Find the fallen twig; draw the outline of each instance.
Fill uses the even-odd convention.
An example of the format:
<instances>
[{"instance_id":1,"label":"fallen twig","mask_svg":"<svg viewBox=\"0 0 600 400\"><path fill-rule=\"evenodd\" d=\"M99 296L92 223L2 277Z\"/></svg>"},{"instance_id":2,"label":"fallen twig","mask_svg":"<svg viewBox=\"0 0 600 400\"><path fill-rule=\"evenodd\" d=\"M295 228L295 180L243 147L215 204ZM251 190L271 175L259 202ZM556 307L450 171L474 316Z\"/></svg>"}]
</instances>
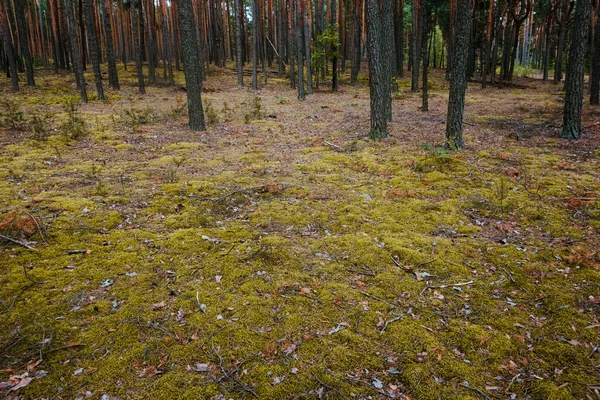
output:
<instances>
[{"instance_id":1,"label":"fallen twig","mask_svg":"<svg viewBox=\"0 0 600 400\"><path fill-rule=\"evenodd\" d=\"M327 141L324 141L325 144L341 152L346 152L344 151L346 150L339 146Z\"/></svg>"},{"instance_id":2,"label":"fallen twig","mask_svg":"<svg viewBox=\"0 0 600 400\"><path fill-rule=\"evenodd\" d=\"M385 332L389 325L403 318L403 316L401 315L390 320L386 321L383 327L380 332L380 336L381 335Z\"/></svg>"},{"instance_id":3,"label":"fallen twig","mask_svg":"<svg viewBox=\"0 0 600 400\"><path fill-rule=\"evenodd\" d=\"M431 289L441 289L451 287L457 287L469 285L474 283L476 281L472 280L467 282L462 282L454 284L446 284L435 286L426 284L426 285L421 292L420 295L422 295L426 290Z\"/></svg>"},{"instance_id":4,"label":"fallen twig","mask_svg":"<svg viewBox=\"0 0 600 400\"><path fill-rule=\"evenodd\" d=\"M396 306L393 304L383 299L364 291L360 291L358 292L366 296L374 299L384 303L390 306L395 308Z\"/></svg>"},{"instance_id":5,"label":"fallen twig","mask_svg":"<svg viewBox=\"0 0 600 400\"><path fill-rule=\"evenodd\" d=\"M461 383L460 382L460 386L464 387L473 391L477 393L485 399L487 400L491 400L491 397L487 394L481 390L472 386L467 382L466 381Z\"/></svg>"},{"instance_id":6,"label":"fallen twig","mask_svg":"<svg viewBox=\"0 0 600 400\"><path fill-rule=\"evenodd\" d=\"M37 251L37 249L31 246L24 242L19 241L10 237L0 234L0 238L1 238L8 241L34 251Z\"/></svg>"}]
</instances>

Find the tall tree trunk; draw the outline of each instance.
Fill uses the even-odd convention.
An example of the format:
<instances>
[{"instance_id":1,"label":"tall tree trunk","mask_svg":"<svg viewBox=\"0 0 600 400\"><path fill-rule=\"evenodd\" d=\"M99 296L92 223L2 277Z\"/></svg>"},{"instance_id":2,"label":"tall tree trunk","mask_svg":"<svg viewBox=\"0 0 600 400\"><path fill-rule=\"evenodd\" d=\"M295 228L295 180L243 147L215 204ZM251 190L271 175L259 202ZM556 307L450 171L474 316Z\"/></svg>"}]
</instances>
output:
<instances>
[{"instance_id":1,"label":"tall tree trunk","mask_svg":"<svg viewBox=\"0 0 600 400\"><path fill-rule=\"evenodd\" d=\"M353 55L351 71L351 83L356 83L358 79L358 75L360 71L360 66L362 58L361 48L362 28L362 0L354 0L353 25Z\"/></svg>"},{"instance_id":2,"label":"tall tree trunk","mask_svg":"<svg viewBox=\"0 0 600 400\"><path fill-rule=\"evenodd\" d=\"M600 4L597 4L595 10L593 46L591 59L592 67L591 65L590 84L590 104L595 105L600 105Z\"/></svg>"},{"instance_id":3,"label":"tall tree trunk","mask_svg":"<svg viewBox=\"0 0 600 400\"><path fill-rule=\"evenodd\" d=\"M549 73L550 55L550 46L552 22L552 18L549 14L546 19L548 19L545 26L545 36L544 40L545 46L544 50L543 67L543 81L547 81Z\"/></svg>"},{"instance_id":4,"label":"tall tree trunk","mask_svg":"<svg viewBox=\"0 0 600 400\"><path fill-rule=\"evenodd\" d=\"M467 85L467 64L471 17L471 0L457 0L455 36L454 46L455 52L452 63L448 107L448 111L446 125L446 147L452 150L458 150L464 147L462 135L463 127L463 119L465 100L465 93Z\"/></svg>"},{"instance_id":5,"label":"tall tree trunk","mask_svg":"<svg viewBox=\"0 0 600 400\"><path fill-rule=\"evenodd\" d=\"M29 86L35 86L35 83L33 69L33 61L29 46L29 38L27 26L25 18L22 0L13 0L17 26L19 27L19 43L22 54L25 60L27 84Z\"/></svg>"},{"instance_id":6,"label":"tall tree trunk","mask_svg":"<svg viewBox=\"0 0 600 400\"><path fill-rule=\"evenodd\" d=\"M258 36L259 14L258 0L252 0L252 34L253 32L252 41L252 90L258 90L258 52L259 40Z\"/></svg>"},{"instance_id":7,"label":"tall tree trunk","mask_svg":"<svg viewBox=\"0 0 600 400\"><path fill-rule=\"evenodd\" d=\"M305 59L306 69L307 93L312 95L313 91L312 78L311 51L310 47L311 35L311 28L309 16L308 11L308 5L311 3L306 0L302 0L303 6L304 32L304 41Z\"/></svg>"},{"instance_id":8,"label":"tall tree trunk","mask_svg":"<svg viewBox=\"0 0 600 400\"><path fill-rule=\"evenodd\" d=\"M7 12L5 7L6 1L3 5L2 1L4 0L0 0L0 28L2 36L4 46L4 50L8 61L9 68L12 85L12 90L16 92L19 91L19 82L14 49L14 47L11 40L8 23Z\"/></svg>"},{"instance_id":9,"label":"tall tree trunk","mask_svg":"<svg viewBox=\"0 0 600 400\"><path fill-rule=\"evenodd\" d=\"M134 45L134 52L139 91L140 94L146 94L142 65L142 50L140 44L140 36L139 31L140 25L138 22L138 10L136 7L136 0L132 0L130 11L132 23L132 29Z\"/></svg>"},{"instance_id":10,"label":"tall tree trunk","mask_svg":"<svg viewBox=\"0 0 600 400\"><path fill-rule=\"evenodd\" d=\"M304 52L303 45L304 41L303 32L303 19L302 0L296 0L296 47L298 66L298 100L305 100L304 73Z\"/></svg>"},{"instance_id":11,"label":"tall tree trunk","mask_svg":"<svg viewBox=\"0 0 600 400\"><path fill-rule=\"evenodd\" d=\"M236 61L238 86L240 89L244 87L243 76L243 63L242 40L242 13L245 12L245 0L234 0L236 16Z\"/></svg>"},{"instance_id":12,"label":"tall tree trunk","mask_svg":"<svg viewBox=\"0 0 600 400\"><path fill-rule=\"evenodd\" d=\"M101 13L103 14L103 24L106 37L106 51L108 67L109 85L115 90L119 90L120 88L117 71L115 53L113 43L113 36L111 23L112 5L111 0L100 0Z\"/></svg>"},{"instance_id":13,"label":"tall tree trunk","mask_svg":"<svg viewBox=\"0 0 600 400\"><path fill-rule=\"evenodd\" d=\"M391 81L392 76L396 71L396 61L394 52L395 48L392 0L383 0L381 9L382 29L381 35L384 66L383 89L386 93L386 97L384 101L388 121L392 121Z\"/></svg>"},{"instance_id":14,"label":"tall tree trunk","mask_svg":"<svg viewBox=\"0 0 600 400\"><path fill-rule=\"evenodd\" d=\"M405 46L404 35L404 0L394 0L395 8L395 19L394 24L396 43L396 56L397 76L400 78L404 77L404 50Z\"/></svg>"},{"instance_id":15,"label":"tall tree trunk","mask_svg":"<svg viewBox=\"0 0 600 400\"><path fill-rule=\"evenodd\" d=\"M285 74L285 61L284 57L285 49L284 36L284 32L283 9L283 0L277 0L276 9L277 33L277 45L279 54L278 57L278 75L282 75Z\"/></svg>"},{"instance_id":16,"label":"tall tree trunk","mask_svg":"<svg viewBox=\"0 0 600 400\"><path fill-rule=\"evenodd\" d=\"M422 21L422 29L423 33L422 38L422 50L423 64L422 87L422 102L421 111L429 111L428 106L428 77L429 57L429 53L427 44L429 41L429 36L430 16L428 12L427 13L424 6L422 12L423 16Z\"/></svg>"},{"instance_id":17,"label":"tall tree trunk","mask_svg":"<svg viewBox=\"0 0 600 400\"><path fill-rule=\"evenodd\" d=\"M589 25L591 6L591 0L578 0L575 15L575 22L572 30L567 69L565 87L565 96L563 126L561 137L568 139L578 139L581 135L581 116L583 100L585 61L588 39Z\"/></svg>"},{"instance_id":18,"label":"tall tree trunk","mask_svg":"<svg viewBox=\"0 0 600 400\"><path fill-rule=\"evenodd\" d=\"M420 30L419 17L421 10L419 9L420 4L420 0L412 0L412 19L413 23L412 32L412 66L411 70L412 72L411 91L416 92L419 90L418 85L419 74L420 58L419 54L421 50L420 43Z\"/></svg>"},{"instance_id":19,"label":"tall tree trunk","mask_svg":"<svg viewBox=\"0 0 600 400\"><path fill-rule=\"evenodd\" d=\"M488 13L486 32L484 44L485 47L483 51L483 63L481 73L482 89L486 89L487 77L491 53L491 47L492 45L491 40L493 16L494 0L489 0Z\"/></svg>"},{"instance_id":20,"label":"tall tree trunk","mask_svg":"<svg viewBox=\"0 0 600 400\"><path fill-rule=\"evenodd\" d=\"M201 95L201 87L202 83L200 69L200 61L198 49L198 40L196 32L192 0L178 0L179 29L180 31L183 57L184 71L187 93L189 121L189 128L193 131L205 131L205 125Z\"/></svg>"},{"instance_id":21,"label":"tall tree trunk","mask_svg":"<svg viewBox=\"0 0 600 400\"><path fill-rule=\"evenodd\" d=\"M100 67L101 59L100 50L97 39L95 25L94 16L92 6L92 0L84 0L85 16L88 43L93 69L98 100L105 100Z\"/></svg>"},{"instance_id":22,"label":"tall tree trunk","mask_svg":"<svg viewBox=\"0 0 600 400\"><path fill-rule=\"evenodd\" d=\"M332 61L332 91L336 93L339 89L338 72L338 60L337 53L338 49L337 42L333 44L332 49L333 54ZM336 4L336 0L331 0L331 20L330 24L333 28L337 23L336 11L337 7ZM340 29L338 25L337 29L338 35L338 41L339 39L339 33Z\"/></svg>"},{"instance_id":23,"label":"tall tree trunk","mask_svg":"<svg viewBox=\"0 0 600 400\"><path fill-rule=\"evenodd\" d=\"M169 21L167 12L168 10L166 0L161 0L162 29L163 43L163 55L164 61L167 65L169 86L174 86L174 80L171 49L171 36L169 26Z\"/></svg>"},{"instance_id":24,"label":"tall tree trunk","mask_svg":"<svg viewBox=\"0 0 600 400\"><path fill-rule=\"evenodd\" d=\"M374 139L387 137L387 118L385 101L389 94L385 89L385 70L383 56L383 47L382 42L383 38L382 27L381 14L378 0L366 0L366 18L368 57L369 69L370 105L370 118L371 124L369 136Z\"/></svg>"},{"instance_id":25,"label":"tall tree trunk","mask_svg":"<svg viewBox=\"0 0 600 400\"><path fill-rule=\"evenodd\" d=\"M70 44L71 48L71 58L78 88L80 92L82 102L86 104L88 100L86 86L80 59L77 35L73 5L73 0L65 0L65 4L68 22Z\"/></svg>"}]
</instances>

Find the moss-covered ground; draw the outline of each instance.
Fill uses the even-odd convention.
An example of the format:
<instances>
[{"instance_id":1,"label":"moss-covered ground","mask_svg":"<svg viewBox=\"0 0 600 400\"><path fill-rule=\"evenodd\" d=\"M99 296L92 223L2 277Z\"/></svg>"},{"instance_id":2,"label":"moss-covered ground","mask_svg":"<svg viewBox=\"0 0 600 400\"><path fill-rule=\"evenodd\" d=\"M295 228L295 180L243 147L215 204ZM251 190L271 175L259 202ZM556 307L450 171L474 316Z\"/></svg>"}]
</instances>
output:
<instances>
[{"instance_id":1,"label":"moss-covered ground","mask_svg":"<svg viewBox=\"0 0 600 400\"><path fill-rule=\"evenodd\" d=\"M108 101L80 105L74 115L85 122L87 134L75 135L63 104L77 99L71 75L39 74L37 86L13 95L4 76L0 94L22 110L25 122L35 115L47 115L46 128L34 133L24 124L0 130L0 228L4 234L36 250L0 238L0 382L5 382L0 397L42 398L197 399L401 398L420 399L585 399L600 382L600 234L600 131L596 127L600 109L585 108L584 139L569 142L558 139L562 107L560 87L528 79L519 80L517 86L482 90L473 82L467 92L465 151L451 154L442 150L447 91L442 72L432 71L430 113L419 111L420 95L408 91L406 80L394 100L390 139L368 140L368 85L344 85L338 94L323 88L300 103L285 79L272 79L260 92L238 91L232 70L211 71L203 94L211 123L206 133L189 133L182 110L185 99L180 72L174 89L162 84L149 87L147 96L137 96L132 68L121 72L122 91L108 91ZM33 380L19 390L7 391L26 374Z\"/></svg>"}]
</instances>

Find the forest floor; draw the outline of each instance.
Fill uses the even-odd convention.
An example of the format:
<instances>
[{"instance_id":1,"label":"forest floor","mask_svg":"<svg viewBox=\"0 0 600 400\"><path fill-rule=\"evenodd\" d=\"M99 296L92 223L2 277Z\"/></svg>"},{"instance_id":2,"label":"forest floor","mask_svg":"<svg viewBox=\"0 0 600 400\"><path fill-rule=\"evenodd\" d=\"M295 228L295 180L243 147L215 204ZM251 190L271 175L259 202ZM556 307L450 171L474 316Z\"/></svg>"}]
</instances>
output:
<instances>
[{"instance_id":1,"label":"forest floor","mask_svg":"<svg viewBox=\"0 0 600 400\"><path fill-rule=\"evenodd\" d=\"M181 72L176 87L150 86L146 96L136 94L133 69L121 72L122 90L68 112L63 104L77 102L72 75L38 74L37 86L13 95L4 76L0 89L6 126L0 133L0 316L0 397L31 399L249 399L337 398L440 399L587 399L600 384L600 108L585 107L583 140L559 140L562 111L560 88L537 80L519 78L513 86L481 88L476 82L468 84L464 151L453 153L442 150L448 90L441 71L432 71L430 112L419 111L420 95L410 92L406 78L394 100L390 139L369 141L369 92L364 80L352 87L344 80L339 94L323 88L300 103L285 79L273 79L259 92L237 90L233 70L211 71L203 95L210 124L207 133L188 132Z\"/></svg>"}]
</instances>

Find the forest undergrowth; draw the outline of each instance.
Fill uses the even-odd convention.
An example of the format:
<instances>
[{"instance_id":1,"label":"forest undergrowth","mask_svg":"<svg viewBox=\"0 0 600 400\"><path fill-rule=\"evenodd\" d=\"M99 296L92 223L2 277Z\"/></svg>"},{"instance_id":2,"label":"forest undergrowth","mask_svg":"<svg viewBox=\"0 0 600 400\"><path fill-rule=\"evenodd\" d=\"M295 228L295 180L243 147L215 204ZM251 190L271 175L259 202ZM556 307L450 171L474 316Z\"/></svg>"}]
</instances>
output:
<instances>
[{"instance_id":1,"label":"forest undergrowth","mask_svg":"<svg viewBox=\"0 0 600 400\"><path fill-rule=\"evenodd\" d=\"M560 140L562 88L525 77L508 86L483 89L470 82L466 100L466 150L452 153L443 149L447 90L442 71L431 71L429 112L419 111L420 97L404 79L394 100L389 139L369 140L369 90L364 81L352 87L345 80L338 94L322 88L301 103L285 79L272 78L260 92L238 90L231 69L212 71L203 90L208 131L196 134L187 130L182 72L176 75L178 86L150 86L146 96L136 95L134 71L119 71L125 86L120 92L107 91L108 101L78 105L72 75L39 75L38 86L13 96L3 84L0 152L0 397L31 399L199 399L260 398L527 399L592 399L600 383L600 129L598 108L585 108L583 140Z\"/></svg>"}]
</instances>

